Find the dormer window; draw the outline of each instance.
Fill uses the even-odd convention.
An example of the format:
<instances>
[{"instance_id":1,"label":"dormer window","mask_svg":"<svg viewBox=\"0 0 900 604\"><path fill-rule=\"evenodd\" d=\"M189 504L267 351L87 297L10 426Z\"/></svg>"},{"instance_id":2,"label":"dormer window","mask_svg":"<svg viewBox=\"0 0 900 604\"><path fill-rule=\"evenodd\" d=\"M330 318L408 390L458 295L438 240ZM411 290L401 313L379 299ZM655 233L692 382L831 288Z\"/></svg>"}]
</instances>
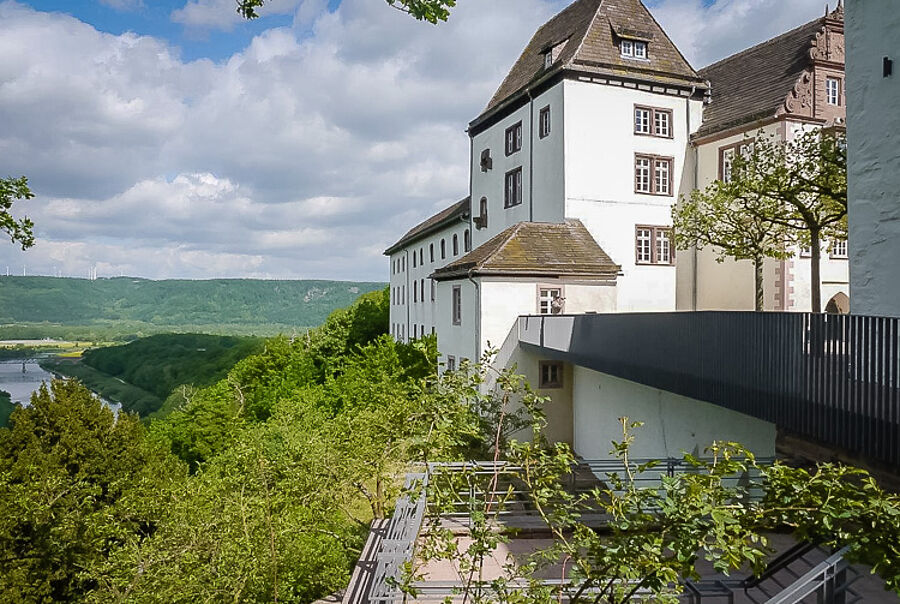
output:
<instances>
[{"instance_id":1,"label":"dormer window","mask_svg":"<svg viewBox=\"0 0 900 604\"><path fill-rule=\"evenodd\" d=\"M548 69L552 66L553 62L553 55L552 50L549 50L544 53L544 69Z\"/></svg>"},{"instance_id":2,"label":"dormer window","mask_svg":"<svg viewBox=\"0 0 900 604\"><path fill-rule=\"evenodd\" d=\"M621 56L625 58L641 59L644 60L648 58L648 49L646 41L622 39L620 45Z\"/></svg>"}]
</instances>

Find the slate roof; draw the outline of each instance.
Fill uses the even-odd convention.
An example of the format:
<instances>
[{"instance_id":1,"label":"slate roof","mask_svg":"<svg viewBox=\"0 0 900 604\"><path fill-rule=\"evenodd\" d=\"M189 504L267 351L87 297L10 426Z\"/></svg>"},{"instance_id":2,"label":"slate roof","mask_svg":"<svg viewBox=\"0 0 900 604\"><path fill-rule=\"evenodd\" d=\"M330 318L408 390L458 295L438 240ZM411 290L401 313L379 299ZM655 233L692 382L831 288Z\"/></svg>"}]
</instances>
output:
<instances>
[{"instance_id":1,"label":"slate roof","mask_svg":"<svg viewBox=\"0 0 900 604\"><path fill-rule=\"evenodd\" d=\"M660 84L681 84L705 89L705 83L668 37L640 0L576 0L537 31L493 96L477 122L524 91L527 87L567 70L629 78ZM648 41L649 61L622 58L617 41L622 37ZM544 68L544 52L555 47L556 60L550 68Z\"/></svg>"},{"instance_id":2,"label":"slate roof","mask_svg":"<svg viewBox=\"0 0 900 604\"><path fill-rule=\"evenodd\" d=\"M615 279L620 269L596 242L580 220L567 220L563 223L521 222L510 227L453 263L436 270L431 277L437 280L446 280L474 274L485 275L537 275L550 277L561 276L579 276L587 278Z\"/></svg>"},{"instance_id":3,"label":"slate roof","mask_svg":"<svg viewBox=\"0 0 900 604\"><path fill-rule=\"evenodd\" d=\"M458 220L463 215L469 212L471 198L467 197L425 220L412 228L395 243L384 251L384 255L389 255L409 243L422 238L440 229L445 226Z\"/></svg>"},{"instance_id":4,"label":"slate roof","mask_svg":"<svg viewBox=\"0 0 900 604\"><path fill-rule=\"evenodd\" d=\"M700 75L709 80L712 86L712 100L704 109L703 124L694 136L701 137L769 117L775 117L783 106L789 94L805 70L811 66L810 50L817 33L824 27L825 18L819 18L802 26L701 69Z\"/></svg>"}]
</instances>

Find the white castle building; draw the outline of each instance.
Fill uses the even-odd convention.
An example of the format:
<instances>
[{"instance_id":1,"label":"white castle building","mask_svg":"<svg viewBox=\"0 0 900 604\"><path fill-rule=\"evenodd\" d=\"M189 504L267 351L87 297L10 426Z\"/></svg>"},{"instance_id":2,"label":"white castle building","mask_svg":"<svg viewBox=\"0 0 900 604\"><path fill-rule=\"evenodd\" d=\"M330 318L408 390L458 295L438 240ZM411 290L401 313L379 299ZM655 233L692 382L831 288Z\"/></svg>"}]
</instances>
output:
<instances>
[{"instance_id":1,"label":"white castle building","mask_svg":"<svg viewBox=\"0 0 900 604\"><path fill-rule=\"evenodd\" d=\"M842 6L824 17L697 71L689 64L640 0L577 0L538 30L480 115L470 123L470 195L414 227L384 252L390 257L391 334L403 342L435 332L445 365L452 369L463 359L478 359L489 346L501 347L521 315L698 310L753 310L754 303L753 268L749 262L716 263L711 250L675 252L671 234L671 210L681 196L727 175L731 156L761 130L786 141L808 127L841 126L845 117L843 17ZM766 261L765 309L808 312L810 305L809 259L798 250L795 259ZM847 312L849 284L845 243L827 246L822 256L822 299L829 302L829 310ZM550 374L537 376L541 385L554 382Z\"/></svg>"}]
</instances>

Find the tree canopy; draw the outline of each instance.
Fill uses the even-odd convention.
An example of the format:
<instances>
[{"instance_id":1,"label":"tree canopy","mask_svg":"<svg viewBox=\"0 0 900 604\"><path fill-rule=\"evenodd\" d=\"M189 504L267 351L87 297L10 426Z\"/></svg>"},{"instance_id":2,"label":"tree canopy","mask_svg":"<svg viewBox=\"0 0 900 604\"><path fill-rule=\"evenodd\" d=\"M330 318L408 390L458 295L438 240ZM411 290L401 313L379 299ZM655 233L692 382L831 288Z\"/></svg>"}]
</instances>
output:
<instances>
[{"instance_id":1,"label":"tree canopy","mask_svg":"<svg viewBox=\"0 0 900 604\"><path fill-rule=\"evenodd\" d=\"M18 178L0 178L0 231L7 233L13 243L19 243L23 250L33 246L34 242L33 223L28 217L17 219L9 213L15 201L32 199L34 196L28 185L27 178L23 176Z\"/></svg>"}]
</instances>

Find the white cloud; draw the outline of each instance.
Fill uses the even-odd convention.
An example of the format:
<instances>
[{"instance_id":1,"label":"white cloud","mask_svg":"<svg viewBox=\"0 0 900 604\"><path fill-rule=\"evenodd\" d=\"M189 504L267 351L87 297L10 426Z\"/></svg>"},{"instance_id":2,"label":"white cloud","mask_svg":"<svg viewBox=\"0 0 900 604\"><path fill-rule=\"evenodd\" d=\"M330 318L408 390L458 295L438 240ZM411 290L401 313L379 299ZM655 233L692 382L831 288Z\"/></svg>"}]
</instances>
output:
<instances>
[{"instance_id":1,"label":"white cloud","mask_svg":"<svg viewBox=\"0 0 900 604\"><path fill-rule=\"evenodd\" d=\"M158 39L134 34L109 35L66 15L38 12L10 0L0 3L0 150L3 173L29 175L38 197L20 207L35 219L39 244L27 253L0 243L0 268L9 263L11 270L84 275L96 263L100 275L128 274L151 277L263 276L381 280L388 274L381 251L419 220L467 195L469 143L463 129L481 110L537 26L565 4L564 0L463 0L447 24L432 26L415 21L375 0L344 0L333 14L323 0L288 0L267 4L269 11L295 12L294 26L267 30L225 62L181 60L179 50ZM808 0L721 0L706 9L700 0L660 0L653 10L696 66L816 16ZM226 29L236 22L233 0L190 0L176 17L188 27Z\"/></svg>"},{"instance_id":2,"label":"white cloud","mask_svg":"<svg viewBox=\"0 0 900 604\"><path fill-rule=\"evenodd\" d=\"M824 14L824 0L715 0L711 3L700 0L652 0L648 3L654 15L692 65L698 69L739 51L778 35Z\"/></svg>"},{"instance_id":3,"label":"white cloud","mask_svg":"<svg viewBox=\"0 0 900 604\"><path fill-rule=\"evenodd\" d=\"M194 28L230 31L244 19L237 13L235 0L189 0L183 7L172 12L171 17L172 21ZM268 0L263 7L257 11L261 16L293 14L297 8L305 0ZM312 0L315 9L318 3Z\"/></svg>"},{"instance_id":4,"label":"white cloud","mask_svg":"<svg viewBox=\"0 0 900 604\"><path fill-rule=\"evenodd\" d=\"M145 6L143 0L100 0L101 4L108 6L116 10L123 11L134 11L142 8Z\"/></svg>"}]
</instances>

